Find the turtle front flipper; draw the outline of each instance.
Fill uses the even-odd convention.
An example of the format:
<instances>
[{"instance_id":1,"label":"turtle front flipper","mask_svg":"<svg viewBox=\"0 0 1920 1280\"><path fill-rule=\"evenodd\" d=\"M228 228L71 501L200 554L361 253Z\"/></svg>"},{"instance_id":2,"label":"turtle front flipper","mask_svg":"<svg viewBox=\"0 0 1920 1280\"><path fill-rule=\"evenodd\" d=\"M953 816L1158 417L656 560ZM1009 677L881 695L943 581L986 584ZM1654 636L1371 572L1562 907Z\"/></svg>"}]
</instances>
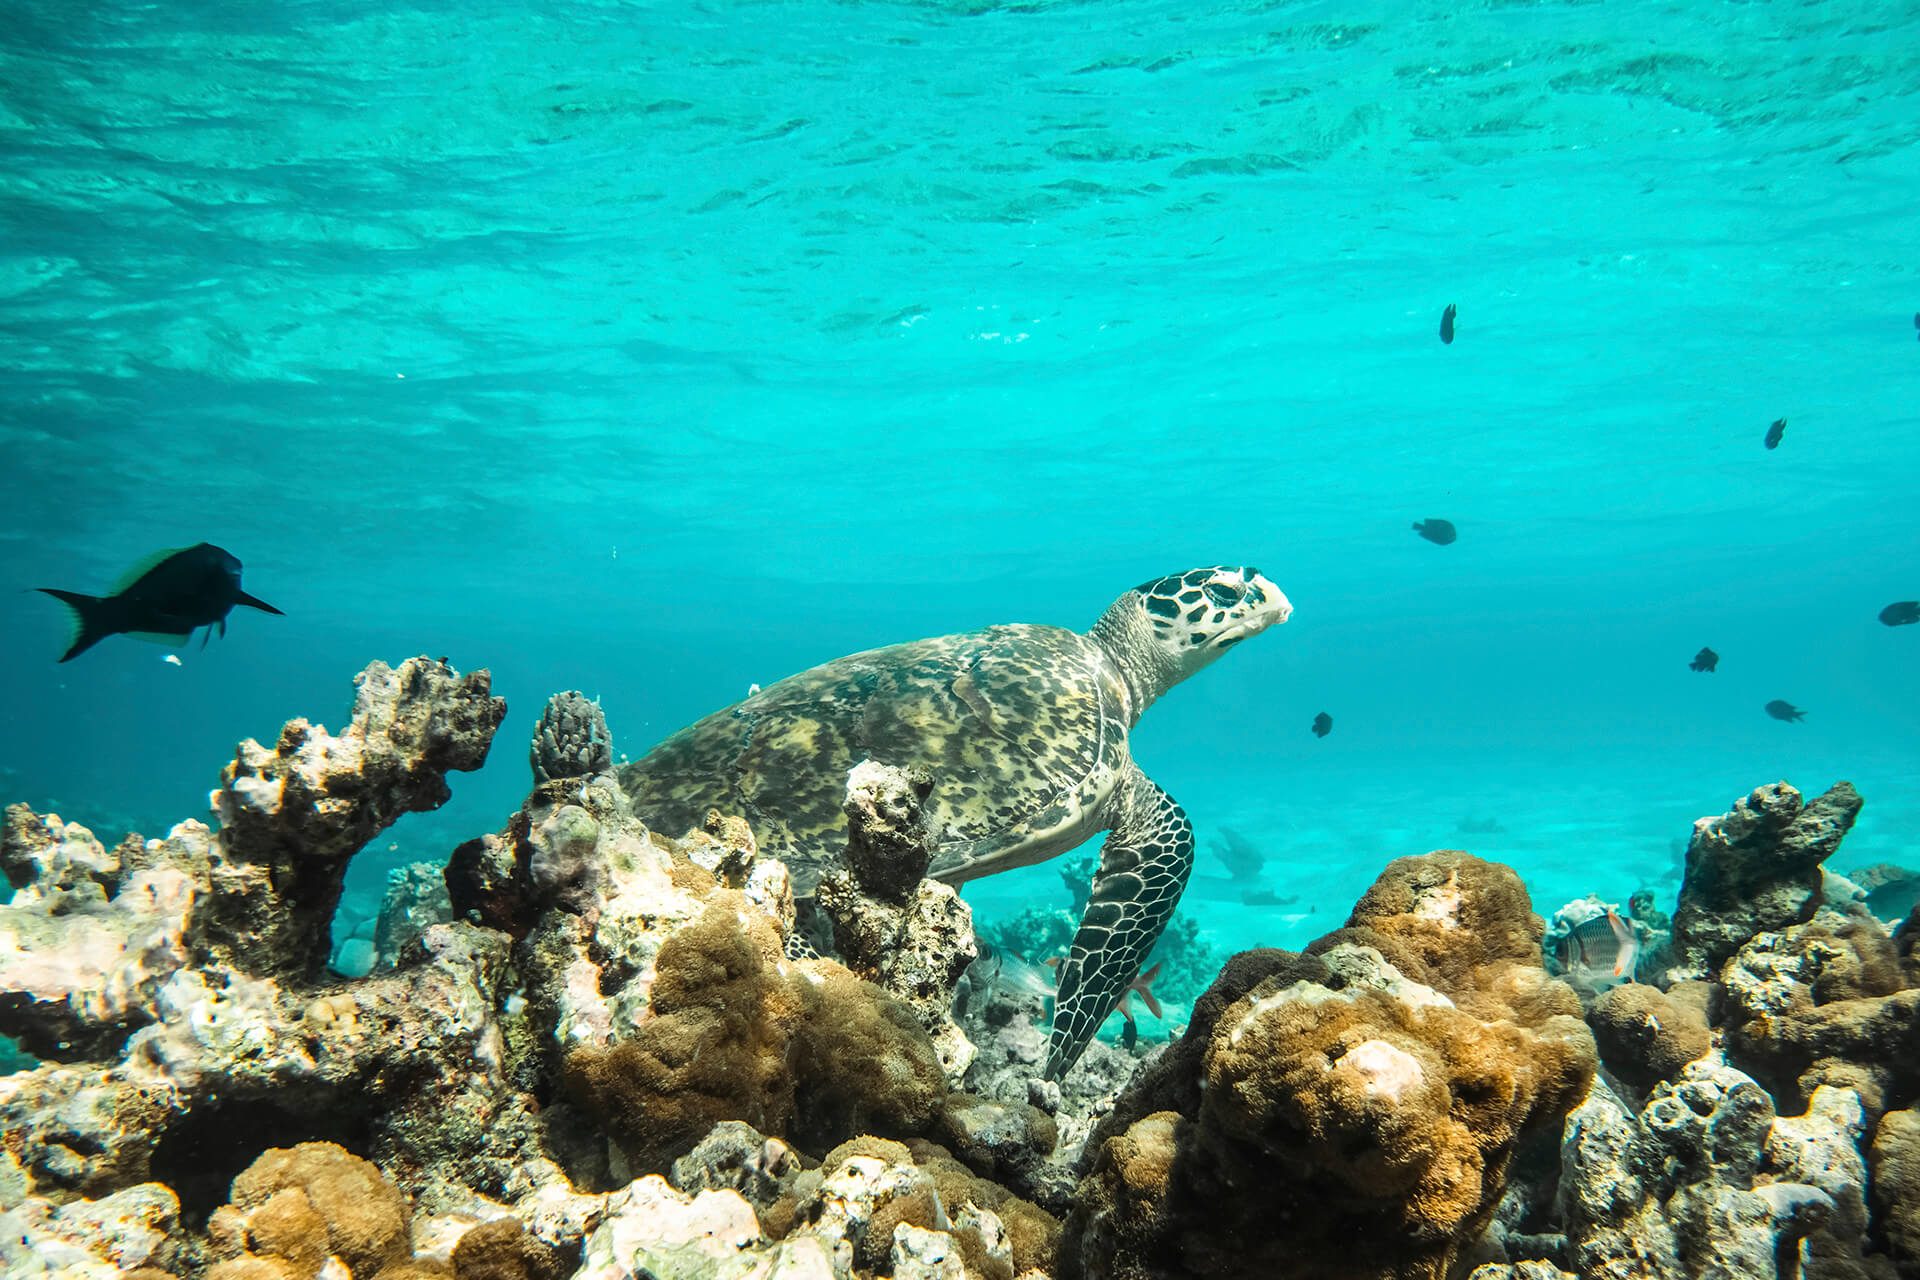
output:
<instances>
[{"instance_id":1,"label":"turtle front flipper","mask_svg":"<svg viewBox=\"0 0 1920 1280\"><path fill-rule=\"evenodd\" d=\"M1174 910L1194 865L1195 849L1191 822L1177 803L1134 766L1130 783L1122 783L1121 818L1107 838L1083 917L1059 976L1045 1077L1057 1081L1071 1069L1139 971Z\"/></svg>"}]
</instances>

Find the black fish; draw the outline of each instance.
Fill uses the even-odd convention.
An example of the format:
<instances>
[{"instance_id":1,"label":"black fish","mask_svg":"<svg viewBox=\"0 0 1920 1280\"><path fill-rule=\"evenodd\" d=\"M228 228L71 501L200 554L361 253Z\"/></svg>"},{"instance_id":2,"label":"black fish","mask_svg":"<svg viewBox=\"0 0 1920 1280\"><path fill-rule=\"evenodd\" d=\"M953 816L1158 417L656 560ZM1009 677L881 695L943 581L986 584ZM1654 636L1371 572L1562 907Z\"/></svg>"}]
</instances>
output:
<instances>
[{"instance_id":1,"label":"black fish","mask_svg":"<svg viewBox=\"0 0 1920 1280\"><path fill-rule=\"evenodd\" d=\"M1425 539L1440 545L1452 544L1458 538L1455 526L1448 520L1436 518L1430 518L1422 522L1415 522L1411 528Z\"/></svg>"},{"instance_id":2,"label":"black fish","mask_svg":"<svg viewBox=\"0 0 1920 1280\"><path fill-rule=\"evenodd\" d=\"M1773 422L1769 428L1764 439L1764 446L1770 450L1774 449L1781 443L1786 425L1786 418L1781 418Z\"/></svg>"},{"instance_id":3,"label":"black fish","mask_svg":"<svg viewBox=\"0 0 1920 1280\"><path fill-rule=\"evenodd\" d=\"M282 611L240 590L242 562L223 549L204 542L189 548L159 554L132 569L110 595L99 597L51 588L37 588L67 604L75 612L76 632L70 647L58 661L68 661L109 635L121 633L183 645L197 627L207 627L209 638L216 624L224 637L226 616L235 605L241 604L279 615Z\"/></svg>"},{"instance_id":4,"label":"black fish","mask_svg":"<svg viewBox=\"0 0 1920 1280\"><path fill-rule=\"evenodd\" d=\"M1454 341L1457 309L1454 304L1448 304L1444 309L1439 328L1439 336L1443 344L1450 344Z\"/></svg>"},{"instance_id":5,"label":"black fish","mask_svg":"<svg viewBox=\"0 0 1920 1280\"><path fill-rule=\"evenodd\" d=\"M1920 313L1916 313L1914 319L1915 326L1916 330L1920 330ZM1920 337L1919 333L1916 337Z\"/></svg>"},{"instance_id":6,"label":"black fish","mask_svg":"<svg viewBox=\"0 0 1920 1280\"><path fill-rule=\"evenodd\" d=\"M1311 726L1312 731L1317 737L1324 738L1330 732L1332 721L1329 714L1321 711L1314 719Z\"/></svg>"},{"instance_id":7,"label":"black fish","mask_svg":"<svg viewBox=\"0 0 1920 1280\"><path fill-rule=\"evenodd\" d=\"M1137 1025L1133 1020L1129 1020L1124 1023L1121 1035L1121 1041L1124 1048L1131 1051L1136 1047L1138 1040L1138 1030Z\"/></svg>"},{"instance_id":8,"label":"black fish","mask_svg":"<svg viewBox=\"0 0 1920 1280\"><path fill-rule=\"evenodd\" d=\"M1890 604L1883 609L1878 616L1880 621L1887 626L1911 625L1920 622L1920 601L1904 601Z\"/></svg>"},{"instance_id":9,"label":"black fish","mask_svg":"<svg viewBox=\"0 0 1920 1280\"><path fill-rule=\"evenodd\" d=\"M1795 722L1804 718L1804 711L1796 708L1789 702L1782 700L1774 700L1765 704L1765 710L1772 717L1778 720L1789 722Z\"/></svg>"},{"instance_id":10,"label":"black fish","mask_svg":"<svg viewBox=\"0 0 1920 1280\"><path fill-rule=\"evenodd\" d=\"M1689 669L1698 672L1713 673L1716 669L1719 655L1709 647L1703 647L1695 656L1689 665Z\"/></svg>"}]
</instances>

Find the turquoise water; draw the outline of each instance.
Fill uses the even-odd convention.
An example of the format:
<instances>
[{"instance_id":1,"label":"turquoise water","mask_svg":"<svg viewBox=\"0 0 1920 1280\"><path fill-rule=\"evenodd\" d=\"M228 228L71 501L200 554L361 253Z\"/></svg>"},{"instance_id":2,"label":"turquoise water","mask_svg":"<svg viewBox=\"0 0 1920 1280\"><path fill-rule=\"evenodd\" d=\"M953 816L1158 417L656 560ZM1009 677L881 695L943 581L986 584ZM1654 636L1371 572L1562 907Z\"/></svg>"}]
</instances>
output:
<instances>
[{"instance_id":1,"label":"turquoise water","mask_svg":"<svg viewBox=\"0 0 1920 1280\"><path fill-rule=\"evenodd\" d=\"M1290 594L1296 615L1172 694L1139 726L1136 758L1190 810L1203 846L1229 825L1270 851L1270 888L1302 903L1255 910L1206 854L1187 902L1221 946L1301 942L1335 924L1388 857L1461 846L1517 865L1544 911L1577 894L1673 886L1673 841L1756 784L1856 782L1868 807L1837 862L1920 861L1920 627L1884 628L1877 611L1920 592L1920 11L1907 4L758 3L145 4L10 0L0 34L0 506L0 792L116 833L200 815L235 742L303 714L338 728L363 664L424 652L492 671L512 710L489 764L440 813L407 819L356 866L356 885L500 824L526 789L525 741L547 693L573 687L599 697L626 753L780 675L854 649L1009 620L1085 626L1125 587L1197 564L1256 564ZM206 540L231 549L280 618L240 610L225 640L177 654L116 637L63 667L64 612L31 586L98 591L151 550ZM1051 865L969 888L984 913L1066 895ZM1434 515L1461 529L1443 548L1409 530ZM1807 709L1796 725L1761 711L1779 697ZM1686 669L1702 644L1722 654L1715 675ZM1446 304L1459 306L1457 342L1435 334Z\"/></svg>"}]
</instances>

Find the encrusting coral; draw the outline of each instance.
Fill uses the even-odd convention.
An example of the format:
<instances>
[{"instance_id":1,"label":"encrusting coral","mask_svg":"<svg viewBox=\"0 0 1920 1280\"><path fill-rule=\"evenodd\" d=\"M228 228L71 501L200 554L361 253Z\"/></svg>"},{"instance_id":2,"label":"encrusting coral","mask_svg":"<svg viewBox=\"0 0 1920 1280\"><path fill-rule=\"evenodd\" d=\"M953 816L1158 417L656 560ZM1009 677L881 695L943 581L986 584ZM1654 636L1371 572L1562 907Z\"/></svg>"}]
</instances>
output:
<instances>
[{"instance_id":1,"label":"encrusting coral","mask_svg":"<svg viewBox=\"0 0 1920 1280\"><path fill-rule=\"evenodd\" d=\"M405 813L436 808L451 798L445 773L481 768L506 709L505 699L490 696L490 675L484 669L461 676L443 663L415 657L395 668L376 661L359 675L351 723L337 738L302 718L287 722L271 751L248 739L225 770L212 802L223 824L212 855L210 892L193 917L193 938L216 958L260 976L308 975L326 961L330 923L351 856Z\"/></svg>"},{"instance_id":2,"label":"encrusting coral","mask_svg":"<svg viewBox=\"0 0 1920 1280\"><path fill-rule=\"evenodd\" d=\"M1856 1097L1846 1090L1822 1089L1805 1116L1776 1117L1772 1099L1753 1080L1730 1068L1694 1061L1674 1081L1658 1083L1637 1115L1600 1081L1568 1120L1562 1144L1560 1187L1568 1260L1580 1276L1599 1280L1715 1280L1774 1275L1779 1258L1788 1258L1798 1274L1835 1280L1885 1275L1884 1261L1863 1256L1866 1233L1865 1166L1857 1146L1864 1125Z\"/></svg>"},{"instance_id":3,"label":"encrusting coral","mask_svg":"<svg viewBox=\"0 0 1920 1280\"><path fill-rule=\"evenodd\" d=\"M461 1167L479 1181L503 1176L513 1157L473 1151L475 1134L489 1131L503 1146L525 1129L499 1076L502 1049L493 1015L506 941L464 924L428 929L414 942L402 970L360 984L325 981L326 921L351 849L406 811L445 797L444 769L477 767L502 710L483 672L464 677L426 658L391 667L376 662L359 678L353 723L338 739L294 720L269 758L246 744L217 797L233 824L216 833L196 821L181 822L164 840L127 839L110 856L83 829L15 807L7 817L4 864L16 888L1 935L16 952L0 968L0 1026L56 1060L0 1079L0 1110L9 1136L0 1164L18 1171L31 1195L98 1196L162 1176L201 1214L237 1170L274 1136L348 1136L413 1169ZM32 922L61 911L67 926L39 929Z\"/></svg>"}]
</instances>

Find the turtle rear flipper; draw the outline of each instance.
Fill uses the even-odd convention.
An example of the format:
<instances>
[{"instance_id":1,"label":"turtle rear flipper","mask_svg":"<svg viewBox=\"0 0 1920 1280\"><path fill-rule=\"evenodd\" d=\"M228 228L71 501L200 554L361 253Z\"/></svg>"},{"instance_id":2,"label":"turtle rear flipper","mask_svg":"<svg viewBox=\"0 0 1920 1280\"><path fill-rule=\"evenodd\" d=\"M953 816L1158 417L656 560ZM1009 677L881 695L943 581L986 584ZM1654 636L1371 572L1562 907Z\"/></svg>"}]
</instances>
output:
<instances>
[{"instance_id":1,"label":"turtle rear flipper","mask_svg":"<svg viewBox=\"0 0 1920 1280\"><path fill-rule=\"evenodd\" d=\"M1107 838L1082 920L1059 976L1045 1077L1057 1081L1070 1070L1143 965L1177 904L1194 864L1195 848L1191 822L1177 803L1135 766L1127 784L1121 818Z\"/></svg>"}]
</instances>

